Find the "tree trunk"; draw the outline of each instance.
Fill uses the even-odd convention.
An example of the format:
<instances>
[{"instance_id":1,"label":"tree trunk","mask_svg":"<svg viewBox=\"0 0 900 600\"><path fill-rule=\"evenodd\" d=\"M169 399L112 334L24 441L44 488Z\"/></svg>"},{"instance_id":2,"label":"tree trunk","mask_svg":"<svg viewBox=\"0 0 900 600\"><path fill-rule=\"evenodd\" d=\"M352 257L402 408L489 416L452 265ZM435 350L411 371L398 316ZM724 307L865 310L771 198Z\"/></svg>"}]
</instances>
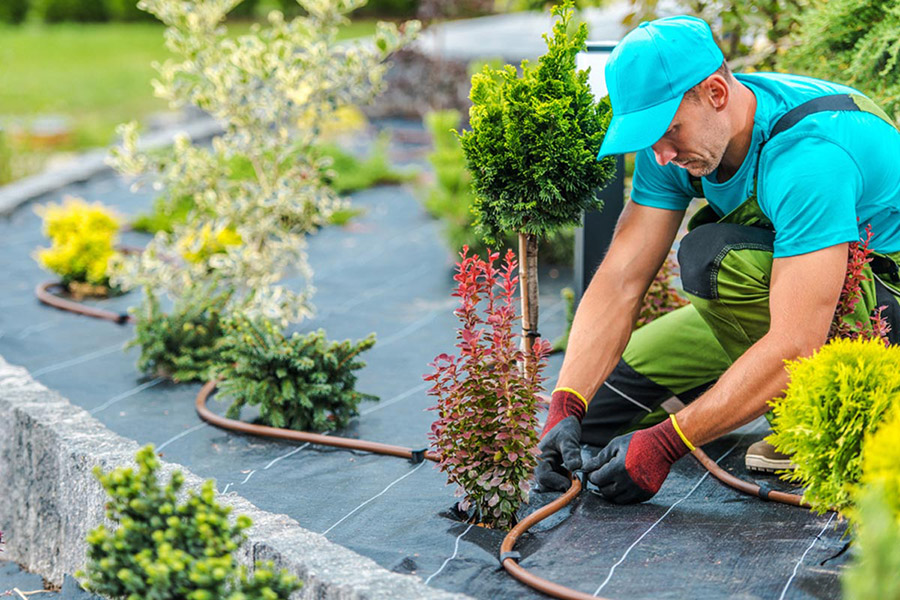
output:
<instances>
[{"instance_id":1,"label":"tree trunk","mask_svg":"<svg viewBox=\"0 0 900 600\"><path fill-rule=\"evenodd\" d=\"M520 289L522 309L522 333L523 347L526 357L525 368L529 367L532 346L537 336L538 326L539 305L538 294L538 240L536 235L519 233L519 267Z\"/></svg>"}]
</instances>

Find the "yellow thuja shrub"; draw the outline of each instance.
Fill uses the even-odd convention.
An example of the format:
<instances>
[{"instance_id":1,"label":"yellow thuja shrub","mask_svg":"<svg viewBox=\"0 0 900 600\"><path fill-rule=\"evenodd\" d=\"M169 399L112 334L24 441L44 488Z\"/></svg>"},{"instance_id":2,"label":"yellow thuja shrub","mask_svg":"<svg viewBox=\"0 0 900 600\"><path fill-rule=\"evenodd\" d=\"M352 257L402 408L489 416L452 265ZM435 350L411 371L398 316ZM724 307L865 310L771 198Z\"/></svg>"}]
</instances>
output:
<instances>
[{"instance_id":1,"label":"yellow thuja shrub","mask_svg":"<svg viewBox=\"0 0 900 600\"><path fill-rule=\"evenodd\" d=\"M843 512L852 506L852 493L862 474L861 450L864 438L879 428L893 406L900 404L900 347L885 347L881 340L862 340L834 339L810 357L786 362L790 380L784 397L773 401L773 434L766 439L780 451L790 455L798 468L785 477L806 487L803 498L820 513L834 508Z\"/></svg>"},{"instance_id":2,"label":"yellow thuja shrub","mask_svg":"<svg viewBox=\"0 0 900 600\"><path fill-rule=\"evenodd\" d=\"M900 401L891 410L889 418L872 434L866 437L863 443L862 458L862 475L860 480L862 487L873 486L882 486L892 515L898 524L900 524Z\"/></svg>"},{"instance_id":3,"label":"yellow thuja shrub","mask_svg":"<svg viewBox=\"0 0 900 600\"><path fill-rule=\"evenodd\" d=\"M179 250L184 259L193 264L198 264L207 260L214 254L227 252L227 247L243 244L242 236L232 227L225 227L214 233L210 224L205 224L197 233L184 235L179 241Z\"/></svg>"},{"instance_id":4,"label":"yellow thuja shrub","mask_svg":"<svg viewBox=\"0 0 900 600\"><path fill-rule=\"evenodd\" d=\"M36 258L43 267L59 275L64 284L77 283L86 283L103 286L108 285L108 262L115 252L114 248L120 221L111 210L98 203L89 204L81 198L66 197L61 205L53 204L34 208L44 223L44 233L51 239L51 248L38 248Z\"/></svg>"}]
</instances>

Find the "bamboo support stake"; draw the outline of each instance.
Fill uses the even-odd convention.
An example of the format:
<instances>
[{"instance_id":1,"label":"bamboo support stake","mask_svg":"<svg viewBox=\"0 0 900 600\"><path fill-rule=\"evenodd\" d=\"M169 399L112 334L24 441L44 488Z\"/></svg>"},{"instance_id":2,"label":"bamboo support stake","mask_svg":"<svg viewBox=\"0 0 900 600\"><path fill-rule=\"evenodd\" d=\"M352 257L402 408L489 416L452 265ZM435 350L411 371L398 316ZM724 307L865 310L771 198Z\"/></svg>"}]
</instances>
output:
<instances>
[{"instance_id":1,"label":"bamboo support stake","mask_svg":"<svg viewBox=\"0 0 900 600\"><path fill-rule=\"evenodd\" d=\"M526 356L525 369L529 366L534 337L528 336L529 332L536 332L538 327L539 307L538 295L539 293L537 267L538 257L538 240L535 234L519 233L519 280L521 300L523 350Z\"/></svg>"}]
</instances>

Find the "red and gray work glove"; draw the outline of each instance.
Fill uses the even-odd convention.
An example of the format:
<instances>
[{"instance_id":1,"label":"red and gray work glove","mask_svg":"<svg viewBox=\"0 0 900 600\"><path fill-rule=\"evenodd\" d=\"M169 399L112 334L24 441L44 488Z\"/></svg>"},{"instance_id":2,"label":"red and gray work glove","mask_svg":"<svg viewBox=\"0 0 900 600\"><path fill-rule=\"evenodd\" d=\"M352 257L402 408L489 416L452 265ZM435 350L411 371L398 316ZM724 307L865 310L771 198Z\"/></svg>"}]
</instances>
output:
<instances>
[{"instance_id":1,"label":"red and gray work glove","mask_svg":"<svg viewBox=\"0 0 900 600\"><path fill-rule=\"evenodd\" d=\"M535 477L540 489L546 491L564 491L568 489L571 481L569 473L582 468L581 451L581 422L586 411L586 403L572 390L558 389L553 392L548 417L538 446L541 452L535 472Z\"/></svg>"},{"instance_id":2,"label":"red and gray work glove","mask_svg":"<svg viewBox=\"0 0 900 600\"><path fill-rule=\"evenodd\" d=\"M650 428L616 437L601 451L584 464L583 469L590 482L598 486L600 493L607 499L620 505L646 501L656 494L665 480L673 463L694 449L688 441L680 435L673 415L668 419Z\"/></svg>"}]
</instances>

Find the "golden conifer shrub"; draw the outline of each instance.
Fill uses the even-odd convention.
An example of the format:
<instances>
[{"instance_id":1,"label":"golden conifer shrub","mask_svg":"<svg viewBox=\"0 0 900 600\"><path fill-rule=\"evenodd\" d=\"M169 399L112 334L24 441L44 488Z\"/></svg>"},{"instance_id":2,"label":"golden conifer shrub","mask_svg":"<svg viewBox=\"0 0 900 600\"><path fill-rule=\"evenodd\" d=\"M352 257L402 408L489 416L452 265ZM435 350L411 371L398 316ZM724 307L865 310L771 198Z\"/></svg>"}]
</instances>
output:
<instances>
[{"instance_id":1,"label":"golden conifer shrub","mask_svg":"<svg viewBox=\"0 0 900 600\"><path fill-rule=\"evenodd\" d=\"M119 219L111 210L99 203L89 203L80 198L66 197L62 203L36 207L35 211L43 220L45 233L51 240L51 248L38 248L36 258L42 267L60 276L62 283L68 287L73 283L80 283L106 287L109 283L108 266L109 259L115 254L115 244L119 227Z\"/></svg>"},{"instance_id":2,"label":"golden conifer shrub","mask_svg":"<svg viewBox=\"0 0 900 600\"><path fill-rule=\"evenodd\" d=\"M891 407L900 404L900 347L886 347L880 339L864 340L834 339L811 356L787 363L790 381L784 397L773 401L773 434L766 438L780 451L791 455L797 469L784 477L805 487L804 498L816 511L823 513L833 508L843 512L851 506L853 488L860 480L863 462L861 452L864 438L879 427Z\"/></svg>"}]
</instances>

